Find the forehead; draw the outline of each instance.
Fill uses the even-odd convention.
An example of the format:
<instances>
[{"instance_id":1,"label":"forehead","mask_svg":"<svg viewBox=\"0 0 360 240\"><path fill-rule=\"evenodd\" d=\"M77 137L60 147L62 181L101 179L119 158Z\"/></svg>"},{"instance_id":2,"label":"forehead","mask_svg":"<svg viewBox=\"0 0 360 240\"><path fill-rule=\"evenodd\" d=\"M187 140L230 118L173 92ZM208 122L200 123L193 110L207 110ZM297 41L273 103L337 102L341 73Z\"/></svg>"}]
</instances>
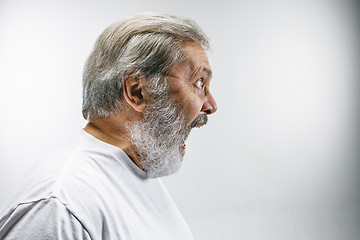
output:
<instances>
[{"instance_id":1,"label":"forehead","mask_svg":"<svg viewBox=\"0 0 360 240\"><path fill-rule=\"evenodd\" d=\"M187 73L195 76L198 75L207 75L205 76L211 78L212 72L208 57L205 51L201 45L197 42L185 42L182 44L182 48L181 50L184 55L187 59L176 67L174 68L175 72L180 70L180 69Z\"/></svg>"}]
</instances>

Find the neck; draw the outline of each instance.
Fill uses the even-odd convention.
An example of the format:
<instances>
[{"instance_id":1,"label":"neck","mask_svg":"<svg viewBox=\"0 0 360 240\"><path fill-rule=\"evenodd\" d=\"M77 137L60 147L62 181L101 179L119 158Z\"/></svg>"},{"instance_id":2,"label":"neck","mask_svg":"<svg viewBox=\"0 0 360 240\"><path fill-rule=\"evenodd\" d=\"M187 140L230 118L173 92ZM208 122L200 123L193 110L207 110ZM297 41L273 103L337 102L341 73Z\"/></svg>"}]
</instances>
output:
<instances>
[{"instance_id":1,"label":"neck","mask_svg":"<svg viewBox=\"0 0 360 240\"><path fill-rule=\"evenodd\" d=\"M137 153L128 135L124 124L118 127L115 120L110 118L106 119L100 119L90 120L84 128L85 131L96 138L102 141L115 146L121 148L139 168L143 170L143 168L140 163L140 158Z\"/></svg>"}]
</instances>

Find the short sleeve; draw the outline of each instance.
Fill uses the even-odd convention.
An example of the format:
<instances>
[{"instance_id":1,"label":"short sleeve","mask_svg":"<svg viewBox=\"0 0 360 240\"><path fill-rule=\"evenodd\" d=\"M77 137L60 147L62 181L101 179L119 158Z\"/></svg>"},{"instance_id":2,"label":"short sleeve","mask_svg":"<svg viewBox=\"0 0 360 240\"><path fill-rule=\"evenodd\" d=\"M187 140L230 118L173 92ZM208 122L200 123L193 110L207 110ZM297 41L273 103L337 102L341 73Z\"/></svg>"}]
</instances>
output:
<instances>
[{"instance_id":1,"label":"short sleeve","mask_svg":"<svg viewBox=\"0 0 360 240\"><path fill-rule=\"evenodd\" d=\"M52 198L43 199L39 201L19 204L16 208L11 211L4 217L0 221L0 239L9 240L18 239L27 240L31 240L35 239L40 240L50 239L73 240L86 240L91 239L87 231L74 215L68 210L66 206L57 199L52 197Z\"/></svg>"}]
</instances>

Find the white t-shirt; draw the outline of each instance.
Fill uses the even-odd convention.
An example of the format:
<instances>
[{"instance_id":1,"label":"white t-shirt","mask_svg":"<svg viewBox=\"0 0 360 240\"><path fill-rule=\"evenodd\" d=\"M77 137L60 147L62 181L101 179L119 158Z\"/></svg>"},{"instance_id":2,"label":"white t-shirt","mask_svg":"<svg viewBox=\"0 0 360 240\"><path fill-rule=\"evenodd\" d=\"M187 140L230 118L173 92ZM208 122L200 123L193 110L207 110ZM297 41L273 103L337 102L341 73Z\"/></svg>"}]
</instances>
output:
<instances>
[{"instance_id":1,"label":"white t-shirt","mask_svg":"<svg viewBox=\"0 0 360 240\"><path fill-rule=\"evenodd\" d=\"M91 239L95 240L106 239L131 239L182 240L193 239L190 230L165 188L160 179L149 179L144 174L121 149L101 141L82 130L79 137L58 153L50 157L51 163L41 171L33 176L15 198L1 211L0 228L0 239L40 240L45 239Z\"/></svg>"}]
</instances>

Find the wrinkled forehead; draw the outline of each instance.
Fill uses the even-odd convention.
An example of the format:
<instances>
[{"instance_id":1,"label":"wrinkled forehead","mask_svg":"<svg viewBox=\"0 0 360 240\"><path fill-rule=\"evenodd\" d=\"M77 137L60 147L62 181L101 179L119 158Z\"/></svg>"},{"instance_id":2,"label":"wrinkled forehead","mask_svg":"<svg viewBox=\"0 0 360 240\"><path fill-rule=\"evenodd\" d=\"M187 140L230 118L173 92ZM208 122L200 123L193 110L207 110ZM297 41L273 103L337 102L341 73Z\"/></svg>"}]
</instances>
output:
<instances>
[{"instance_id":1,"label":"wrinkled forehead","mask_svg":"<svg viewBox=\"0 0 360 240\"><path fill-rule=\"evenodd\" d=\"M174 72L180 70L180 69L185 72L192 75L193 76L202 75L207 78L211 78L212 74L212 70L210 65L206 51L203 48L198 42L186 42L182 44L182 46L181 51L184 56L184 61L180 63L176 66L175 67L172 72Z\"/></svg>"}]
</instances>

